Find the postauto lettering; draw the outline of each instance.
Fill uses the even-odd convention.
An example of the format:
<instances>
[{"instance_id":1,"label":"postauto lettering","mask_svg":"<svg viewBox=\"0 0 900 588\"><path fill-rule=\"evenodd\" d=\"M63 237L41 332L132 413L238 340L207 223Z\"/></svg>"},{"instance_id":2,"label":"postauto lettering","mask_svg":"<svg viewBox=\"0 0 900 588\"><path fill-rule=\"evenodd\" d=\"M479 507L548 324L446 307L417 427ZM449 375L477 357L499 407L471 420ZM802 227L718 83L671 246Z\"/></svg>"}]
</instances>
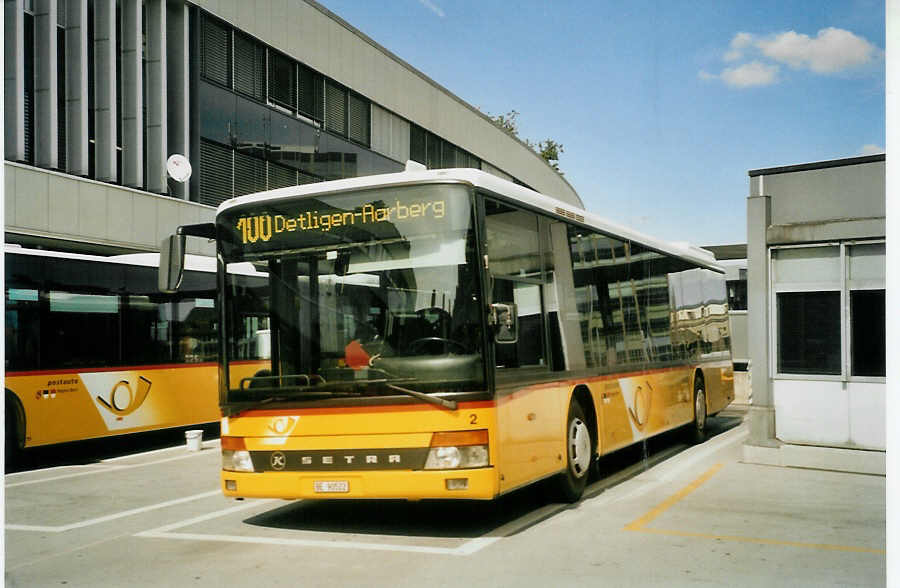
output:
<instances>
[{"instance_id":1,"label":"postauto lettering","mask_svg":"<svg viewBox=\"0 0 900 588\"><path fill-rule=\"evenodd\" d=\"M444 218L446 211L446 202L442 200L421 201L405 204L397 200L394 206L379 206L369 203L354 211L321 213L317 210L302 212L295 216L262 214L237 219L236 226L243 244L254 243L258 241L267 242L274 237L278 238L281 234L311 231L328 232L335 228L356 225L369 225L411 220L438 220Z\"/></svg>"}]
</instances>

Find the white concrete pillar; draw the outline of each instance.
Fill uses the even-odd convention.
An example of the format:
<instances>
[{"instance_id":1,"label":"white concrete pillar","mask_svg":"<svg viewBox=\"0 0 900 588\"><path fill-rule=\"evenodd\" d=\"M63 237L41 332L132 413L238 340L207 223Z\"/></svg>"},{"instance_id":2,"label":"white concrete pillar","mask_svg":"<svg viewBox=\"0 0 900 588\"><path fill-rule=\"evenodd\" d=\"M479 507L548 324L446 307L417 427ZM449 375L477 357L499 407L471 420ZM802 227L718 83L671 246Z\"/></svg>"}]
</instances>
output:
<instances>
[{"instance_id":1,"label":"white concrete pillar","mask_svg":"<svg viewBox=\"0 0 900 588\"><path fill-rule=\"evenodd\" d=\"M752 317L748 324L748 343L753 403L750 410L750 433L747 444L760 446L774 446L778 444L775 435L775 412L770 374L770 357L769 274L767 230L771 222L771 198L763 192L764 177L751 178L751 194L748 198L747 211L748 316Z\"/></svg>"},{"instance_id":2,"label":"white concrete pillar","mask_svg":"<svg viewBox=\"0 0 900 588\"><path fill-rule=\"evenodd\" d=\"M4 128L5 158L16 161L25 161L25 110L24 99L25 89L24 56L24 0L5 0L4 9Z\"/></svg>"},{"instance_id":3,"label":"white concrete pillar","mask_svg":"<svg viewBox=\"0 0 900 588\"><path fill-rule=\"evenodd\" d=\"M58 125L57 8L57 0L34 0L35 10L34 16L35 30L35 101L34 120L35 162L37 166L58 169Z\"/></svg>"},{"instance_id":4,"label":"white concrete pillar","mask_svg":"<svg viewBox=\"0 0 900 588\"><path fill-rule=\"evenodd\" d=\"M121 35L121 69L122 81L121 85L122 99L122 183L128 187L143 188L144 143L143 106L143 50L142 27L142 0L121 0L120 7L122 15Z\"/></svg>"},{"instance_id":5,"label":"white concrete pillar","mask_svg":"<svg viewBox=\"0 0 900 588\"><path fill-rule=\"evenodd\" d=\"M144 155L147 163L147 176L146 180L147 190L157 193L167 193L167 181L165 164L167 157L167 67L166 43L167 35L166 21L167 13L165 0L146 0L147 69L146 81L147 135L147 151Z\"/></svg>"},{"instance_id":6,"label":"white concrete pillar","mask_svg":"<svg viewBox=\"0 0 900 588\"><path fill-rule=\"evenodd\" d=\"M190 124L190 65L189 6L181 0L169 0L166 4L166 64L165 68L167 80L167 156L177 153L190 158L190 138L189 134ZM182 199L189 199L189 184L168 181L171 193ZM198 162L190 161L196 170Z\"/></svg>"},{"instance_id":7,"label":"white concrete pillar","mask_svg":"<svg viewBox=\"0 0 900 588\"><path fill-rule=\"evenodd\" d=\"M88 118L88 9L87 0L61 0L66 2L66 30L65 34L66 50L66 79L65 83L66 93L66 161L68 173L83 176L88 176L88 143L89 139Z\"/></svg>"},{"instance_id":8,"label":"white concrete pillar","mask_svg":"<svg viewBox=\"0 0 900 588\"><path fill-rule=\"evenodd\" d=\"M117 182L117 132L118 116L116 98L116 0L94 0L94 84L95 174L98 181Z\"/></svg>"}]
</instances>

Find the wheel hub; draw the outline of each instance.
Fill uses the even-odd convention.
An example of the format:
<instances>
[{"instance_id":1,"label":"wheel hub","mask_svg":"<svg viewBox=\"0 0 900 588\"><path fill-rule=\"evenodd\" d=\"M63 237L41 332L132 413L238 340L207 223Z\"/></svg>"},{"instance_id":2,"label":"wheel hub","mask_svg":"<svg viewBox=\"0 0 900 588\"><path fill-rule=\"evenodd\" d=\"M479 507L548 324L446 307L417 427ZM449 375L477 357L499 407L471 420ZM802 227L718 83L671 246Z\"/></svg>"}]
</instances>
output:
<instances>
[{"instance_id":1,"label":"wheel hub","mask_svg":"<svg viewBox=\"0 0 900 588\"><path fill-rule=\"evenodd\" d=\"M590 434L587 425L583 420L577 418L570 422L568 440L568 448L570 467L575 476L579 478L583 476L587 473L591 459L591 443Z\"/></svg>"}]
</instances>

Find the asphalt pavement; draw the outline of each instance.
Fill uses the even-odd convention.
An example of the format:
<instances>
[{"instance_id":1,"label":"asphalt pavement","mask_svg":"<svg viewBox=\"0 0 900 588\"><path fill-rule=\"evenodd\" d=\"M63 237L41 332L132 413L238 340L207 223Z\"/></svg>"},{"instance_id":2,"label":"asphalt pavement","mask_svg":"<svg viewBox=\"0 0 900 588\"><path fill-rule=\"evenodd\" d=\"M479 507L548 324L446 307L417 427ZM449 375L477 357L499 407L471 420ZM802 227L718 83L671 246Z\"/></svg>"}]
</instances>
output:
<instances>
[{"instance_id":1,"label":"asphalt pavement","mask_svg":"<svg viewBox=\"0 0 900 588\"><path fill-rule=\"evenodd\" d=\"M600 478L590 484L582 501L572 506L550 501L540 485L488 502L321 501L225 500L218 489L219 441L205 440L202 452L188 452L185 446L6 474L6 586L412 586L885 586L885 478L881 476L750 464L740 461L747 432L744 410L736 406L710 421L710 438L700 445L686 446L675 433L602 459Z\"/></svg>"}]
</instances>

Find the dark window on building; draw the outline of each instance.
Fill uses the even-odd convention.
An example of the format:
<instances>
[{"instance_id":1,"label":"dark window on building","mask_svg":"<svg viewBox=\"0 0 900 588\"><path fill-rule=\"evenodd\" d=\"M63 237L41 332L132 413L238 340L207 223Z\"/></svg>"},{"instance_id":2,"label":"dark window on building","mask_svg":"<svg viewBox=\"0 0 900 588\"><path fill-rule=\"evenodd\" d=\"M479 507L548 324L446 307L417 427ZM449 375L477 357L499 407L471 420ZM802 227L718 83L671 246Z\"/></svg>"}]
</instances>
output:
<instances>
[{"instance_id":1,"label":"dark window on building","mask_svg":"<svg viewBox=\"0 0 900 588\"><path fill-rule=\"evenodd\" d=\"M215 206L233 196L233 161L234 153L232 149L206 140L200 139L199 202L206 205Z\"/></svg>"},{"instance_id":2,"label":"dark window on building","mask_svg":"<svg viewBox=\"0 0 900 588\"><path fill-rule=\"evenodd\" d=\"M269 100L275 104L294 111L297 107L297 81L296 77L297 67L293 60L279 53L270 50L268 55L269 61L269 75L268 79L269 89Z\"/></svg>"},{"instance_id":3,"label":"dark window on building","mask_svg":"<svg viewBox=\"0 0 900 588\"><path fill-rule=\"evenodd\" d=\"M234 90L260 101L265 99L265 47L248 36L235 32L234 37Z\"/></svg>"},{"instance_id":4,"label":"dark window on building","mask_svg":"<svg viewBox=\"0 0 900 588\"><path fill-rule=\"evenodd\" d=\"M267 178L268 182L268 189L275 189L293 186L298 184L297 177L298 172L294 169L269 162L268 165L268 174Z\"/></svg>"},{"instance_id":5,"label":"dark window on building","mask_svg":"<svg viewBox=\"0 0 900 588\"><path fill-rule=\"evenodd\" d=\"M358 143L368 146L370 143L370 133L371 127L370 123L371 111L369 102L360 96L350 93L348 99L348 135L350 139Z\"/></svg>"},{"instance_id":6,"label":"dark window on building","mask_svg":"<svg viewBox=\"0 0 900 588\"><path fill-rule=\"evenodd\" d=\"M200 50L201 74L207 80L226 86L231 86L231 73L232 33L229 27L204 15L201 24L201 46Z\"/></svg>"},{"instance_id":7,"label":"dark window on building","mask_svg":"<svg viewBox=\"0 0 900 588\"><path fill-rule=\"evenodd\" d=\"M324 117L324 77L303 65L298 65L298 112L303 115L314 119L318 121L322 121Z\"/></svg>"},{"instance_id":8,"label":"dark window on building","mask_svg":"<svg viewBox=\"0 0 900 588\"><path fill-rule=\"evenodd\" d=\"M347 136L347 91L329 80L325 84L325 107L326 111L325 122L326 129L343 136Z\"/></svg>"},{"instance_id":9,"label":"dark window on building","mask_svg":"<svg viewBox=\"0 0 900 588\"><path fill-rule=\"evenodd\" d=\"M777 368L779 373L788 374L814 374L837 375L841 374L841 360L840 291L827 291L825 292L783 292L777 294L778 343Z\"/></svg>"},{"instance_id":10,"label":"dark window on building","mask_svg":"<svg viewBox=\"0 0 900 588\"><path fill-rule=\"evenodd\" d=\"M264 160L237 152L234 155L234 197L248 194L267 190L266 167L266 163Z\"/></svg>"},{"instance_id":11,"label":"dark window on building","mask_svg":"<svg viewBox=\"0 0 900 588\"><path fill-rule=\"evenodd\" d=\"M89 41L87 44L87 77L88 91L87 95L88 107L87 111L88 121L88 177L92 179L96 178L96 153L95 110L95 73L94 44L92 41L94 38L94 10L88 10L87 20L88 28L87 34Z\"/></svg>"},{"instance_id":12,"label":"dark window on building","mask_svg":"<svg viewBox=\"0 0 900 588\"><path fill-rule=\"evenodd\" d=\"M66 76L65 27L57 27L57 97L58 127L57 131L58 139L58 169L65 171L67 166L66 133ZM61 7L66 3L60 3Z\"/></svg>"},{"instance_id":13,"label":"dark window on building","mask_svg":"<svg viewBox=\"0 0 900 588\"><path fill-rule=\"evenodd\" d=\"M34 164L34 111L35 107L34 84L34 61L35 57L34 36L34 16L26 12L24 16L24 141L24 159L26 163Z\"/></svg>"},{"instance_id":14,"label":"dark window on building","mask_svg":"<svg viewBox=\"0 0 900 588\"><path fill-rule=\"evenodd\" d=\"M886 333L885 290L854 290L850 292L851 334L851 376L863 376L886 377Z\"/></svg>"},{"instance_id":15,"label":"dark window on building","mask_svg":"<svg viewBox=\"0 0 900 588\"><path fill-rule=\"evenodd\" d=\"M426 167L430 169L436 169L441 167L441 139L435 135L429 132L426 132Z\"/></svg>"},{"instance_id":16,"label":"dark window on building","mask_svg":"<svg viewBox=\"0 0 900 588\"><path fill-rule=\"evenodd\" d=\"M457 156L459 150L455 146L447 142L443 142L441 153L441 168L453 168L457 167Z\"/></svg>"},{"instance_id":17,"label":"dark window on building","mask_svg":"<svg viewBox=\"0 0 900 588\"><path fill-rule=\"evenodd\" d=\"M745 278L741 280L730 280L726 282L728 298L729 310L747 310L747 282Z\"/></svg>"},{"instance_id":18,"label":"dark window on building","mask_svg":"<svg viewBox=\"0 0 900 588\"><path fill-rule=\"evenodd\" d=\"M424 164L426 163L426 131L422 128L414 124L410 124L410 159L419 163Z\"/></svg>"}]
</instances>

